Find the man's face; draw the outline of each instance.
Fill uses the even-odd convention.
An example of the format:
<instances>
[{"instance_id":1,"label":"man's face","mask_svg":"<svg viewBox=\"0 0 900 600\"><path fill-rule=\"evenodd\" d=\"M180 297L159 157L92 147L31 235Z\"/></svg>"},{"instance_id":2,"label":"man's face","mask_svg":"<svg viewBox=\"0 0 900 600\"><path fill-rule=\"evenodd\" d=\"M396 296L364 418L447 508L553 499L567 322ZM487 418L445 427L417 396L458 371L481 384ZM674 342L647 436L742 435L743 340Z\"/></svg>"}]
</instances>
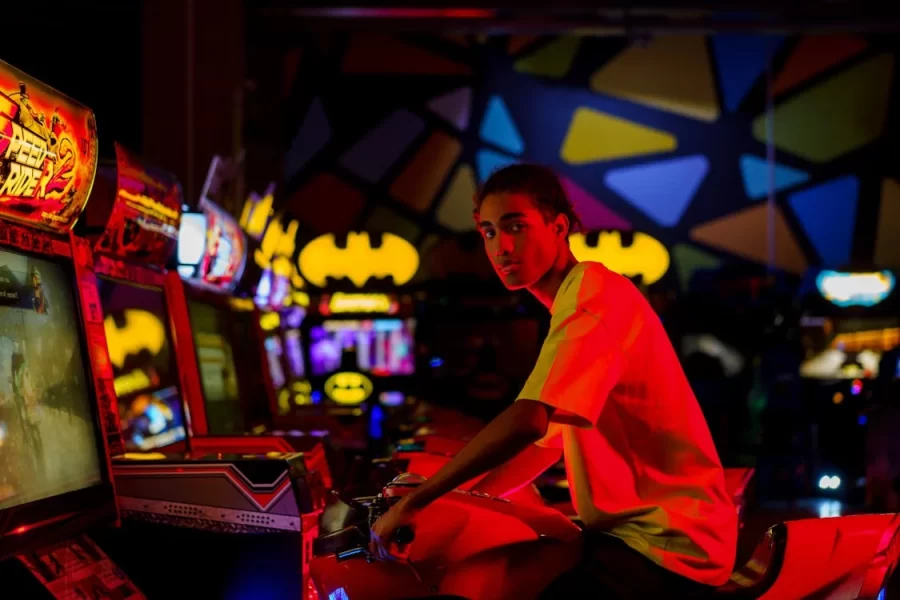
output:
<instances>
[{"instance_id":1,"label":"man's face","mask_svg":"<svg viewBox=\"0 0 900 600\"><path fill-rule=\"evenodd\" d=\"M549 223L528 193L500 193L487 195L482 202L478 217L479 228L483 237L486 251L499 277L507 288L513 290L532 286L548 272L557 258L560 242L566 231L565 216L559 215Z\"/></svg>"}]
</instances>

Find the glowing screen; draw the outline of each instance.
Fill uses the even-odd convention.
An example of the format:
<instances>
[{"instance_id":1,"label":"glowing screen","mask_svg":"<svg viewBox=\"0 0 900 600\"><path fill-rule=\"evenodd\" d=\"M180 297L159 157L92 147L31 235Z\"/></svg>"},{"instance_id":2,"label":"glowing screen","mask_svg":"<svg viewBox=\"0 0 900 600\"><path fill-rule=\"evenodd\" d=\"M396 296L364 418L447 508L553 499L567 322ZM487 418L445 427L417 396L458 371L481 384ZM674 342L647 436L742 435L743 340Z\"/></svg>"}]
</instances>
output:
<instances>
[{"instance_id":1,"label":"glowing screen","mask_svg":"<svg viewBox=\"0 0 900 600\"><path fill-rule=\"evenodd\" d=\"M229 314L205 303L190 301L189 308L197 358L205 401L209 431L213 434L225 434L238 432L243 429L239 384L235 358L235 353L229 327Z\"/></svg>"},{"instance_id":2,"label":"glowing screen","mask_svg":"<svg viewBox=\"0 0 900 600\"><path fill-rule=\"evenodd\" d=\"M284 337L289 368L293 377L300 378L305 377L305 367L302 349L302 341L300 329L291 329L284 332Z\"/></svg>"},{"instance_id":3,"label":"glowing screen","mask_svg":"<svg viewBox=\"0 0 900 600\"><path fill-rule=\"evenodd\" d=\"M324 375L341 370L346 356L355 354L355 360L348 366L377 376L412 375L415 369L414 342L415 320L375 319L371 320L329 320L311 329L310 359L312 375Z\"/></svg>"},{"instance_id":4,"label":"glowing screen","mask_svg":"<svg viewBox=\"0 0 900 600\"><path fill-rule=\"evenodd\" d=\"M98 288L104 313L104 325L111 362L113 366L115 390L127 449L147 450L161 447L183 440L186 434L182 403L178 387L177 368L169 337L164 294L162 290L99 277Z\"/></svg>"},{"instance_id":5,"label":"glowing screen","mask_svg":"<svg viewBox=\"0 0 900 600\"><path fill-rule=\"evenodd\" d=\"M282 364L283 348L281 340L278 336L267 337L264 343L268 362L270 376L273 384L276 389L282 388L286 382L286 376Z\"/></svg>"},{"instance_id":6,"label":"glowing screen","mask_svg":"<svg viewBox=\"0 0 900 600\"><path fill-rule=\"evenodd\" d=\"M90 487L102 482L98 441L99 429L94 422L88 390L91 383L82 358L79 327L71 280L59 265L48 261L0 250L0 510Z\"/></svg>"}]
</instances>

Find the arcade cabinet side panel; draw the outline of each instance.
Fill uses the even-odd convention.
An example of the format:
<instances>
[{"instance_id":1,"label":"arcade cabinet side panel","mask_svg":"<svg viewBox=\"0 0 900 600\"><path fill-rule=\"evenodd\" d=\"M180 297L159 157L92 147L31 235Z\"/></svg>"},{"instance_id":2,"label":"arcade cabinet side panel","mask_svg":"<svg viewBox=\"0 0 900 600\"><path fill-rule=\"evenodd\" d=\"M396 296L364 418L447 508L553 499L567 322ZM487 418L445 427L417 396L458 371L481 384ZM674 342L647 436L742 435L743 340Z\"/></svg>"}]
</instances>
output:
<instances>
[{"instance_id":1,"label":"arcade cabinet side panel","mask_svg":"<svg viewBox=\"0 0 900 600\"><path fill-rule=\"evenodd\" d=\"M178 373L186 409L186 421L188 432L188 439L209 434L206 410L191 322L184 284L177 272L171 271L166 274L165 293L168 307L173 349L179 361Z\"/></svg>"},{"instance_id":2,"label":"arcade cabinet side panel","mask_svg":"<svg viewBox=\"0 0 900 600\"><path fill-rule=\"evenodd\" d=\"M108 458L125 452L117 399L115 392L113 370L109 355L103 320L103 312L98 290L93 257L89 242L70 233L70 242L86 335L90 356L91 368L106 440Z\"/></svg>"}]
</instances>

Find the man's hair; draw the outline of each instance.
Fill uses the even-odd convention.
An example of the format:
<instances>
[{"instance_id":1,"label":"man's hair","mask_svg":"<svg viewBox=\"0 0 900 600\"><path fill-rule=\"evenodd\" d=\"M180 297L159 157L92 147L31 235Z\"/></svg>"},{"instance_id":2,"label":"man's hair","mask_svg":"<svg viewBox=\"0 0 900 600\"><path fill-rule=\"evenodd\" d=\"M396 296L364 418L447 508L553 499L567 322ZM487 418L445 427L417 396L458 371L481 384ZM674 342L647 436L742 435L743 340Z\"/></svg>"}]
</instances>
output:
<instances>
[{"instance_id":1,"label":"man's hair","mask_svg":"<svg viewBox=\"0 0 900 600\"><path fill-rule=\"evenodd\" d=\"M482 202L488 195L506 193L526 194L533 199L548 222L560 214L566 215L569 221L569 234L579 231L582 227L581 221L566 193L558 177L550 168L538 164L518 163L495 171L482 186L474 198L474 215L477 220Z\"/></svg>"}]
</instances>

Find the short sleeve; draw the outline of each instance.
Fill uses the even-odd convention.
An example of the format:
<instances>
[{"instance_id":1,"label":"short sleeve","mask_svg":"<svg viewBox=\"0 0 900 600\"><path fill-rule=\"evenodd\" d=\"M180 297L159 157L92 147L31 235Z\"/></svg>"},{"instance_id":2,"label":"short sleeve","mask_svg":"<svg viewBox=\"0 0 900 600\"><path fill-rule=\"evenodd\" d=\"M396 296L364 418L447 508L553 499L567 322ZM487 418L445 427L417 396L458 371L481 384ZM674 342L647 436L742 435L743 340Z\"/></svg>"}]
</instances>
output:
<instances>
[{"instance_id":1,"label":"short sleeve","mask_svg":"<svg viewBox=\"0 0 900 600\"><path fill-rule=\"evenodd\" d=\"M583 427L591 427L596 423L608 396L618 380L623 369L624 357L621 344L607 329L600 318L574 306L570 311L554 315L548 335L542 347L536 364L517 399L539 401L555 409L553 421Z\"/></svg>"}]
</instances>

